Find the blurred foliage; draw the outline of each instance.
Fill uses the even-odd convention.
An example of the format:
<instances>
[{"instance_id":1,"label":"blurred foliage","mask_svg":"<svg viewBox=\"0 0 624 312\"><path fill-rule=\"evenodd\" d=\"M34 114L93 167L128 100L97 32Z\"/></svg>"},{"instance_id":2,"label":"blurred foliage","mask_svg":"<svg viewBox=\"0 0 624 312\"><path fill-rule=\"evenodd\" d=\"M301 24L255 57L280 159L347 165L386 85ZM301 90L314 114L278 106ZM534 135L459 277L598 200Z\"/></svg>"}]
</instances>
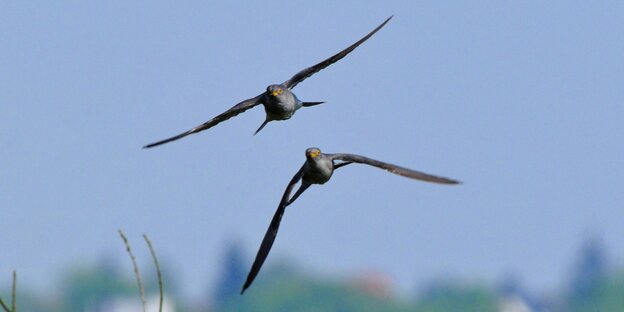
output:
<instances>
[{"instance_id":1,"label":"blurred foliage","mask_svg":"<svg viewBox=\"0 0 624 312\"><path fill-rule=\"evenodd\" d=\"M570 297L581 298L591 296L602 286L607 275L607 258L605 249L601 241L596 238L590 238L585 241L579 252L578 260L573 270L572 279L570 286Z\"/></svg>"},{"instance_id":2,"label":"blurred foliage","mask_svg":"<svg viewBox=\"0 0 624 312\"><path fill-rule=\"evenodd\" d=\"M568 299L564 311L569 312L592 312L599 311L620 312L624 312L624 273L620 273L613 277L609 278L605 277L598 281L590 292L583 293L582 295L573 296Z\"/></svg>"},{"instance_id":3,"label":"blurred foliage","mask_svg":"<svg viewBox=\"0 0 624 312\"><path fill-rule=\"evenodd\" d=\"M476 286L469 286L450 283L436 286L415 303L403 300L390 296L384 290L379 292L368 290L356 281L351 282L317 279L304 275L292 268L283 265L271 268L262 274L251 288L246 292L244 296L232 297L220 307L219 312L238 311L278 311L308 312L312 311L371 312L375 311L386 312L400 312L477 311L481 312L496 311L497 306L495 293L484 288Z\"/></svg>"},{"instance_id":4,"label":"blurred foliage","mask_svg":"<svg viewBox=\"0 0 624 312\"><path fill-rule=\"evenodd\" d=\"M414 311L433 312L443 311L450 312L457 311L468 312L472 311L479 312L497 311L497 296L496 292L481 286L475 285L464 285L452 282L433 283L417 303Z\"/></svg>"},{"instance_id":5,"label":"blurred foliage","mask_svg":"<svg viewBox=\"0 0 624 312\"><path fill-rule=\"evenodd\" d=\"M242 297L239 292L248 269L241 247L237 245L228 245L224 253L222 266L213 295L201 298L200 302L184 302L177 293L176 287L165 280L167 301L177 307L176 311L217 312L241 311L302 312L331 311L348 312L352 311L365 312L371 311L390 312L480 312L499 311L499 303L506 297L519 297L535 312L594 312L599 311L624 312L624 271L616 273L608 267L604 249L598 241L590 241L581 248L573 269L570 280L559 296L533 296L514 279L510 279L500 287L494 288L481 284L458 282L452 279L431 281L416 298L400 298L393 293L391 282L383 278L383 275L348 280L309 275L286 263L274 263L263 270L252 287ZM19 311L34 312L78 311L83 312L111 311L109 306L113 300L139 301L138 289L132 271L126 267L120 269L111 261L104 261L94 266L73 268L66 273L56 292L41 296L20 285L17 298ZM157 288L155 281L148 279L146 293L157 294ZM6 287L0 293L5 296L11 292ZM174 278L175 272L165 272Z\"/></svg>"},{"instance_id":6,"label":"blurred foliage","mask_svg":"<svg viewBox=\"0 0 624 312\"><path fill-rule=\"evenodd\" d=\"M560 310L565 312L614 311L624 311L624 272L613 274L609 274L608 263L605 248L602 242L595 238L589 238L583 245L580 250L577 261L572 273L572 277L563 306Z\"/></svg>"},{"instance_id":7,"label":"blurred foliage","mask_svg":"<svg viewBox=\"0 0 624 312\"><path fill-rule=\"evenodd\" d=\"M243 253L241 246L235 243L227 245L223 260L222 267L220 271L221 273L218 279L214 296L213 296L216 309L221 310L223 309L232 302L238 299L241 288L241 283L245 278L247 273Z\"/></svg>"},{"instance_id":8,"label":"blurred foliage","mask_svg":"<svg viewBox=\"0 0 624 312\"><path fill-rule=\"evenodd\" d=\"M282 312L291 311L295 312L322 311L360 311L364 312L371 311L383 311L394 312L411 311L410 306L395 299L382 298L367 294L353 286L346 283L337 281L317 280L300 274L288 267L274 267L264 273L244 295L227 302L220 311L255 311L259 312L268 311Z\"/></svg>"},{"instance_id":9,"label":"blurred foliage","mask_svg":"<svg viewBox=\"0 0 624 312\"><path fill-rule=\"evenodd\" d=\"M62 290L63 311L99 311L109 301L113 298L136 296L138 299L138 288L135 280L130 276L122 276L113 262L105 261L96 266L88 268L76 268L70 271L64 279Z\"/></svg>"},{"instance_id":10,"label":"blurred foliage","mask_svg":"<svg viewBox=\"0 0 624 312\"><path fill-rule=\"evenodd\" d=\"M16 307L18 311L37 312L46 312L56 310L53 308L58 307L58 302L51 300L46 300L39 296L35 295L35 293L27 289L23 289L22 287L18 285L18 290L16 293ZM10 306L10 295L11 291L8 287L7 289L0 292L2 298L9 298L6 303Z\"/></svg>"},{"instance_id":11,"label":"blurred foliage","mask_svg":"<svg viewBox=\"0 0 624 312\"><path fill-rule=\"evenodd\" d=\"M90 267L82 267L72 268L63 279L61 286L61 293L60 300L62 309L58 310L53 309L48 311L107 311L108 306L113 299L139 300L139 292L137 283L131 271L119 268L116 262L106 259L94 266ZM144 277L146 295L158 294L157 284L155 280Z\"/></svg>"}]
</instances>

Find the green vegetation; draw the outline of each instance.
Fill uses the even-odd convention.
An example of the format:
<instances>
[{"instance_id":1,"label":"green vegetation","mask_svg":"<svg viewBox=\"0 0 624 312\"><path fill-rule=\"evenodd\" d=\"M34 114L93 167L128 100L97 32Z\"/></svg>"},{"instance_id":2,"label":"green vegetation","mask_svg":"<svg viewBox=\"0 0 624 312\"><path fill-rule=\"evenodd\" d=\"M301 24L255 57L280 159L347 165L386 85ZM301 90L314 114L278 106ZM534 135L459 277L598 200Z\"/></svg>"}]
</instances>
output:
<instances>
[{"instance_id":1,"label":"green vegetation","mask_svg":"<svg viewBox=\"0 0 624 312\"><path fill-rule=\"evenodd\" d=\"M268 269L250 291L243 296L239 295L239 289L225 299L215 298L210 305L189 303L173 296L166 297L176 306L176 311L209 311L224 312L235 311L310 312L315 311L368 312L437 312L472 311L479 312L498 311L498 303L501 297L495 289L476 284L467 284L450 282L435 286L425 291L416 299L401 299L386 293L379 294L365 290L355 282L310 277L294 269L273 266ZM39 296L22 287L18 288L17 300L20 311L37 312L78 311L104 311L108 301L112 299L140 302L135 281L130 271L122 275L109 265L99 265L94 267L75 269L68 273L60 289L60 295L55 298ZM607 311L611 312L624 311L624 272L597 281L594 289L581 295L571 292L542 311L571 312ZM146 289L147 296L157 295L159 290L155 287ZM10 289L5 289L1 294L10 293Z\"/></svg>"},{"instance_id":2,"label":"green vegetation","mask_svg":"<svg viewBox=\"0 0 624 312\"><path fill-rule=\"evenodd\" d=\"M111 265L104 264L95 267L74 269L67 276L63 284L62 297L61 301L64 308L60 311L82 311L95 310L106 304L109 299L117 297L134 298L139 298L136 283L132 278L132 275L123 276L117 268Z\"/></svg>"},{"instance_id":3,"label":"green vegetation","mask_svg":"<svg viewBox=\"0 0 624 312\"><path fill-rule=\"evenodd\" d=\"M366 293L347 283L337 281L317 280L290 270L281 268L274 268L267 271L264 278L259 279L257 285L243 296L229 300L221 307L220 311L354 311L384 311L395 312L411 311L409 305L396 299L382 298Z\"/></svg>"},{"instance_id":4,"label":"green vegetation","mask_svg":"<svg viewBox=\"0 0 624 312\"><path fill-rule=\"evenodd\" d=\"M582 294L577 294L572 296L568 299L566 307L563 311L576 312L613 311L624 311L624 272L613 277L606 277L599 279L591 290Z\"/></svg>"},{"instance_id":5,"label":"green vegetation","mask_svg":"<svg viewBox=\"0 0 624 312\"><path fill-rule=\"evenodd\" d=\"M434 312L447 312L452 311L473 312L493 312L498 311L497 302L497 293L484 287L476 286L464 286L451 283L441 287L439 286L434 289L429 291L419 300L411 311Z\"/></svg>"},{"instance_id":6,"label":"green vegetation","mask_svg":"<svg viewBox=\"0 0 624 312\"><path fill-rule=\"evenodd\" d=\"M452 280L434 281L416 298L399 298L393 291L391 282L381 276L367 276L350 279L335 279L307 274L287 264L268 266L262 273L252 288L242 296L238 293L247 269L242 250L238 245L229 245L225 253L221 275L216 282L214 294L201 298L196 302L189 302L180 298L174 284L167 282L165 303L175 307L175 311L204 312L254 311L295 312L337 311L342 312L409 312L480 312L499 311L501 301L510 296L519 298L536 312L550 311L555 312L624 311L624 271L617 272L610 269L602 247L594 241L582 248L568 285L558 295L544 296L529 295L513 280L502 287L473 283L462 283ZM70 269L62 280L56 296L40 296L18 284L17 294L18 310L27 312L86 311L116 311L110 309L112 300L140 304L139 293L132 272L126 264L118 267L114 261L103 261L98 265ZM159 295L158 282L153 278L147 280L145 292L148 298ZM6 288L0 290L0 297L11 298L12 288L10 283ZM166 269L162 272L176 276Z\"/></svg>"}]
</instances>

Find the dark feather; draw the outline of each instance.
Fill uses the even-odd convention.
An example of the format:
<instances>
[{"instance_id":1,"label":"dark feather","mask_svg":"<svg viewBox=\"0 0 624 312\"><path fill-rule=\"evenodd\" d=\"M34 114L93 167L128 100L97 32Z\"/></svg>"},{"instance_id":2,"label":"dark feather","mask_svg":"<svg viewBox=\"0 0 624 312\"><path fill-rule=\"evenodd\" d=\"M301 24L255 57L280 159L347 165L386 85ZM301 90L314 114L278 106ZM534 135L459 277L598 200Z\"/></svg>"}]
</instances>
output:
<instances>
[{"instance_id":1,"label":"dark feather","mask_svg":"<svg viewBox=\"0 0 624 312\"><path fill-rule=\"evenodd\" d=\"M302 106L305 107L309 107L325 103L326 102L302 102Z\"/></svg>"},{"instance_id":2,"label":"dark feather","mask_svg":"<svg viewBox=\"0 0 624 312\"><path fill-rule=\"evenodd\" d=\"M372 159L363 156L351 154L343 154L326 154L333 160L341 160L347 162L351 162L365 164L377 167L398 175L423 181L445 184L457 184L461 182L444 177L440 177L417 171L395 165Z\"/></svg>"},{"instance_id":3,"label":"dark feather","mask_svg":"<svg viewBox=\"0 0 624 312\"><path fill-rule=\"evenodd\" d=\"M393 16L391 16L376 28L361 39L345 49L323 61L315 65L302 70L297 73L283 84L290 89L294 88L297 84L314 74L325 68L343 58L364 42L368 39L385 25Z\"/></svg>"},{"instance_id":4,"label":"dark feather","mask_svg":"<svg viewBox=\"0 0 624 312\"><path fill-rule=\"evenodd\" d=\"M266 118L265 120L261 125L254 133L254 135L255 135L263 129L270 121L267 116L267 120Z\"/></svg>"},{"instance_id":5,"label":"dark feather","mask_svg":"<svg viewBox=\"0 0 624 312\"><path fill-rule=\"evenodd\" d=\"M267 257L275 240L280 224L281 220L286 208L290 203L289 198L293 188L302 177L303 175L303 165L300 170L296 173L289 183L284 193L277 209L266 232L253 264L242 289L241 294L251 285Z\"/></svg>"},{"instance_id":6,"label":"dark feather","mask_svg":"<svg viewBox=\"0 0 624 312\"><path fill-rule=\"evenodd\" d=\"M146 145L142 148L150 148L183 138L184 137L210 128L241 113L261 103L262 94L255 97L245 100L235 105L231 108L225 112L200 125L189 130L185 132L169 138L156 142Z\"/></svg>"}]
</instances>

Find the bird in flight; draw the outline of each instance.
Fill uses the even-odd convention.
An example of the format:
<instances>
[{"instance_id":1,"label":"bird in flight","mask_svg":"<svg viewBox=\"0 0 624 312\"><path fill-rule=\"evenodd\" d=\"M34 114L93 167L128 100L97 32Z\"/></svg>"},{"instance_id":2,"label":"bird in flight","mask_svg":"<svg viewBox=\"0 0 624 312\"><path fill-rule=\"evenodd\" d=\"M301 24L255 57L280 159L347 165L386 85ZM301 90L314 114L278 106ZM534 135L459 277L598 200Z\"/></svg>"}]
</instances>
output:
<instances>
[{"instance_id":1,"label":"bird in flight","mask_svg":"<svg viewBox=\"0 0 624 312\"><path fill-rule=\"evenodd\" d=\"M260 104L264 106L266 114L265 120L256 131L254 135L264 128L267 123L274 120L285 120L290 119L299 108L314 106L325 102L304 102L298 99L292 91L295 86L307 78L343 58L368 39L385 25L392 17L390 17L368 34L350 46L336 54L313 66L301 70L288 80L281 84L273 84L268 86L264 92L252 98L244 100L221 114L204 123L189 130L172 137L146 145L142 148L150 148L183 138L184 137L210 128L243 112Z\"/></svg>"},{"instance_id":2,"label":"bird in flight","mask_svg":"<svg viewBox=\"0 0 624 312\"><path fill-rule=\"evenodd\" d=\"M276 238L281 220L287 206L291 204L308 188L313 184L323 184L329 180L335 170L344 166L354 163L365 164L380 168L395 174L413 179L429 182L444 184L457 184L461 182L452 179L431 175L358 155L341 153L337 154L329 154L321 153L320 149L316 148L308 148L305 153L306 157L306 161L288 184L264 237L253 264L241 291L241 295L251 285L267 257L270 250ZM301 180L300 186L292 197L290 195L295 186Z\"/></svg>"}]
</instances>

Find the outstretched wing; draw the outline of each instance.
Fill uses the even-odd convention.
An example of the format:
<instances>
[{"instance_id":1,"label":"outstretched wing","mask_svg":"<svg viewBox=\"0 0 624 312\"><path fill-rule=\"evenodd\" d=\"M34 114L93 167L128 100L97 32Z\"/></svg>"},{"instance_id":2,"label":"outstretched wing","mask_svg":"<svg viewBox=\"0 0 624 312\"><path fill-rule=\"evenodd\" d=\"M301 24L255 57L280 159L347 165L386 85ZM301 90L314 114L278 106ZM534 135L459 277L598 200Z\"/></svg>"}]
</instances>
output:
<instances>
[{"instance_id":1,"label":"outstretched wing","mask_svg":"<svg viewBox=\"0 0 624 312\"><path fill-rule=\"evenodd\" d=\"M303 175L303 165L300 170L296 173L289 183L285 191L277 209L266 232L253 264L242 289L241 294L251 285L267 257L274 242L280 225L281 220L285 210L289 203L289 197L294 187Z\"/></svg>"},{"instance_id":2,"label":"outstretched wing","mask_svg":"<svg viewBox=\"0 0 624 312\"><path fill-rule=\"evenodd\" d=\"M142 148L150 148L183 138L184 137L210 128L241 113L261 103L260 101L263 95L263 93L255 97L245 100L235 105L231 108L225 112L200 125L178 135L156 142L146 145Z\"/></svg>"},{"instance_id":3,"label":"outstretched wing","mask_svg":"<svg viewBox=\"0 0 624 312\"><path fill-rule=\"evenodd\" d=\"M309 67L300 71L291 78L284 83L285 86L290 89L294 88L297 84L314 74L325 68L343 58L368 39L385 25L393 16L391 16L376 28L361 39L345 49L325 60L311 67Z\"/></svg>"},{"instance_id":4,"label":"outstretched wing","mask_svg":"<svg viewBox=\"0 0 624 312\"><path fill-rule=\"evenodd\" d=\"M444 177L440 177L417 171L406 168L383 162L358 155L350 154L329 154L332 160L340 160L349 162L365 164L377 167L398 175L414 179L430 182L445 184L457 184L461 182Z\"/></svg>"}]
</instances>

